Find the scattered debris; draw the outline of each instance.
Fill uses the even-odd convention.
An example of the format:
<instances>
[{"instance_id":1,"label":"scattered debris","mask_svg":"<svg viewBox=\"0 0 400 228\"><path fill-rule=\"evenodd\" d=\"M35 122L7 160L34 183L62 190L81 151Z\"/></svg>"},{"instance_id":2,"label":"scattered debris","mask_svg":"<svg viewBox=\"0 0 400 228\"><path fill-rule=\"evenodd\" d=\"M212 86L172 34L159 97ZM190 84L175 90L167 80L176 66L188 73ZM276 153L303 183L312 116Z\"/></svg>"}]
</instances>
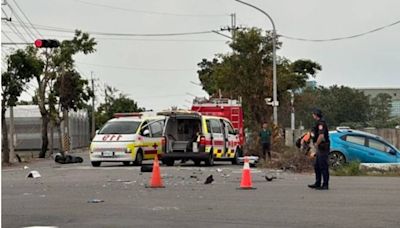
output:
<instances>
[{"instance_id":1,"label":"scattered debris","mask_svg":"<svg viewBox=\"0 0 400 228\"><path fill-rule=\"evenodd\" d=\"M112 180L111 179L106 182L132 182L129 180L124 180L120 179Z\"/></svg>"},{"instance_id":2,"label":"scattered debris","mask_svg":"<svg viewBox=\"0 0 400 228\"><path fill-rule=\"evenodd\" d=\"M220 173L223 171L222 169L218 168L215 170Z\"/></svg>"},{"instance_id":3,"label":"scattered debris","mask_svg":"<svg viewBox=\"0 0 400 228\"><path fill-rule=\"evenodd\" d=\"M190 178L197 179L197 176L193 175L191 175Z\"/></svg>"},{"instance_id":4,"label":"scattered debris","mask_svg":"<svg viewBox=\"0 0 400 228\"><path fill-rule=\"evenodd\" d=\"M214 181L213 176L214 175L210 175L209 178L208 176L204 184L210 184Z\"/></svg>"},{"instance_id":5,"label":"scattered debris","mask_svg":"<svg viewBox=\"0 0 400 228\"><path fill-rule=\"evenodd\" d=\"M32 193L23 193L24 196L32 195Z\"/></svg>"},{"instance_id":6,"label":"scattered debris","mask_svg":"<svg viewBox=\"0 0 400 228\"><path fill-rule=\"evenodd\" d=\"M45 195L41 195L38 197L44 198L47 196Z\"/></svg>"},{"instance_id":7,"label":"scattered debris","mask_svg":"<svg viewBox=\"0 0 400 228\"><path fill-rule=\"evenodd\" d=\"M265 179L269 182L273 180L273 179L277 179L278 178L274 176L268 177L266 174Z\"/></svg>"},{"instance_id":8,"label":"scattered debris","mask_svg":"<svg viewBox=\"0 0 400 228\"><path fill-rule=\"evenodd\" d=\"M141 167L141 172L152 172L153 170L153 165L144 165L144 163Z\"/></svg>"},{"instance_id":9,"label":"scattered debris","mask_svg":"<svg viewBox=\"0 0 400 228\"><path fill-rule=\"evenodd\" d=\"M63 156L61 153L57 153L55 157L55 162L59 163L60 164L78 163L82 163L84 159L78 156L67 155Z\"/></svg>"},{"instance_id":10,"label":"scattered debris","mask_svg":"<svg viewBox=\"0 0 400 228\"><path fill-rule=\"evenodd\" d=\"M30 168L28 166L24 166L23 169L25 170Z\"/></svg>"},{"instance_id":11,"label":"scattered debris","mask_svg":"<svg viewBox=\"0 0 400 228\"><path fill-rule=\"evenodd\" d=\"M100 203L104 202L104 200L98 199L92 199L87 202L89 203Z\"/></svg>"},{"instance_id":12,"label":"scattered debris","mask_svg":"<svg viewBox=\"0 0 400 228\"><path fill-rule=\"evenodd\" d=\"M41 176L39 172L34 170L30 172L29 173L27 176L27 178L40 178Z\"/></svg>"},{"instance_id":13,"label":"scattered debris","mask_svg":"<svg viewBox=\"0 0 400 228\"><path fill-rule=\"evenodd\" d=\"M56 226L30 226L28 227L22 227L25 228L59 228Z\"/></svg>"}]
</instances>

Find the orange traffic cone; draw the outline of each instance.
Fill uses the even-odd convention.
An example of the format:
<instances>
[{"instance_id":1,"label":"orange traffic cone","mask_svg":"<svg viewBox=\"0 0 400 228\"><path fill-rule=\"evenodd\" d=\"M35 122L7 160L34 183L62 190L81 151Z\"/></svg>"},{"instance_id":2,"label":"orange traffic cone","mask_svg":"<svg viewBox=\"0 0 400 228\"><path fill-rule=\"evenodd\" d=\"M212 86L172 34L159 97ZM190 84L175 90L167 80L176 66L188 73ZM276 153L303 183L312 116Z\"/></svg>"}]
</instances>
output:
<instances>
[{"instance_id":1,"label":"orange traffic cone","mask_svg":"<svg viewBox=\"0 0 400 228\"><path fill-rule=\"evenodd\" d=\"M152 175L150 182L149 188L164 188L161 177L160 173L160 169L159 165L158 156L156 155L154 159Z\"/></svg>"},{"instance_id":2,"label":"orange traffic cone","mask_svg":"<svg viewBox=\"0 0 400 228\"><path fill-rule=\"evenodd\" d=\"M240 186L240 190L241 189L247 190L256 189L252 187L252 182L250 169L248 156L247 158L246 156L244 159L244 165L243 169L241 182Z\"/></svg>"}]
</instances>

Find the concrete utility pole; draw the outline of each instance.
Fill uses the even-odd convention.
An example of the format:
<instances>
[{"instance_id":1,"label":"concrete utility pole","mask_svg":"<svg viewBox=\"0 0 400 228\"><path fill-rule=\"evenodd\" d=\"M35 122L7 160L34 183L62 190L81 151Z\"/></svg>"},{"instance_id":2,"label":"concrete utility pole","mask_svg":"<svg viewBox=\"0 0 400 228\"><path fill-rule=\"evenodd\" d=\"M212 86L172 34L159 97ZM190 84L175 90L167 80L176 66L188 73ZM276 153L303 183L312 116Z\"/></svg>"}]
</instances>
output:
<instances>
[{"instance_id":1,"label":"concrete utility pole","mask_svg":"<svg viewBox=\"0 0 400 228\"><path fill-rule=\"evenodd\" d=\"M92 101L92 120L91 135L92 139L95 135L95 95L94 84L93 71L91 71L91 82L93 94Z\"/></svg>"},{"instance_id":2,"label":"concrete utility pole","mask_svg":"<svg viewBox=\"0 0 400 228\"><path fill-rule=\"evenodd\" d=\"M294 100L294 94L293 90L289 90L289 91L291 95L291 101L290 99L291 105L291 129L294 130L295 130L295 115Z\"/></svg>"},{"instance_id":3,"label":"concrete utility pole","mask_svg":"<svg viewBox=\"0 0 400 228\"><path fill-rule=\"evenodd\" d=\"M236 28L237 30L236 25L236 13L232 13L231 15L230 13L231 19L231 27L232 31L231 29L231 34L233 39L235 38Z\"/></svg>"},{"instance_id":4,"label":"concrete utility pole","mask_svg":"<svg viewBox=\"0 0 400 228\"><path fill-rule=\"evenodd\" d=\"M13 106L8 107L10 108L10 141L9 145L10 151L10 155L9 159L11 163L13 163L15 158L15 154L14 145L15 144L14 139L15 132L14 123L14 117Z\"/></svg>"},{"instance_id":5,"label":"concrete utility pole","mask_svg":"<svg viewBox=\"0 0 400 228\"><path fill-rule=\"evenodd\" d=\"M267 16L271 23L272 23L273 29L273 38L272 42L273 46L273 100L272 104L273 108L273 119L274 125L278 126L278 109L279 103L277 100L277 84L276 65L276 38L277 38L276 34L276 30L274 22L270 16L270 15L266 13L266 12L259 8L246 2L244 2L240 0L234 0L240 3L248 6L257 10Z\"/></svg>"}]
</instances>

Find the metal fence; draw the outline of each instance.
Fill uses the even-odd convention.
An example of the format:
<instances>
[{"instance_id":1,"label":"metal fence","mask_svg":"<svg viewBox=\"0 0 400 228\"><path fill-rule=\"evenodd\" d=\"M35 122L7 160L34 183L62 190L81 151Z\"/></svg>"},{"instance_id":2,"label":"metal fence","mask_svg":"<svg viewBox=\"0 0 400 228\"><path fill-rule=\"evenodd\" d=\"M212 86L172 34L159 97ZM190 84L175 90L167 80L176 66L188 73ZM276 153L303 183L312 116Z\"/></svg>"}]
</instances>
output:
<instances>
[{"instance_id":1,"label":"metal fence","mask_svg":"<svg viewBox=\"0 0 400 228\"><path fill-rule=\"evenodd\" d=\"M14 107L14 120L15 132L14 141L16 150L40 150L42 145L41 134L41 128L42 122L40 113L37 106L31 105L25 105L23 106L18 106ZM80 110L76 112L73 111L69 112L69 126L72 149L80 148L89 146L90 141L89 118L86 110ZM54 128L53 131L53 149L58 150L59 148L59 140L58 129ZM6 122L9 127L9 109L6 114ZM51 136L50 131L50 127L49 125L48 134L49 141Z\"/></svg>"}]
</instances>

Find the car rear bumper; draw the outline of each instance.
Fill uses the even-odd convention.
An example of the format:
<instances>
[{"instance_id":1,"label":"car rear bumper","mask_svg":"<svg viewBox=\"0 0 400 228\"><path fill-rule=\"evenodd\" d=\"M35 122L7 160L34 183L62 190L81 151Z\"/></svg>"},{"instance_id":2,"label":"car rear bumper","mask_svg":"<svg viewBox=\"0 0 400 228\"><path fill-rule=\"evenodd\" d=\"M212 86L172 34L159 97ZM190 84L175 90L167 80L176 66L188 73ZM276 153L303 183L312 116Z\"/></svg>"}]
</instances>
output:
<instances>
[{"instance_id":1,"label":"car rear bumper","mask_svg":"<svg viewBox=\"0 0 400 228\"><path fill-rule=\"evenodd\" d=\"M209 155L209 153L203 152L193 153L195 152L169 152L171 153L166 153L161 155L161 159L172 159L176 160L183 159L207 159Z\"/></svg>"}]
</instances>

